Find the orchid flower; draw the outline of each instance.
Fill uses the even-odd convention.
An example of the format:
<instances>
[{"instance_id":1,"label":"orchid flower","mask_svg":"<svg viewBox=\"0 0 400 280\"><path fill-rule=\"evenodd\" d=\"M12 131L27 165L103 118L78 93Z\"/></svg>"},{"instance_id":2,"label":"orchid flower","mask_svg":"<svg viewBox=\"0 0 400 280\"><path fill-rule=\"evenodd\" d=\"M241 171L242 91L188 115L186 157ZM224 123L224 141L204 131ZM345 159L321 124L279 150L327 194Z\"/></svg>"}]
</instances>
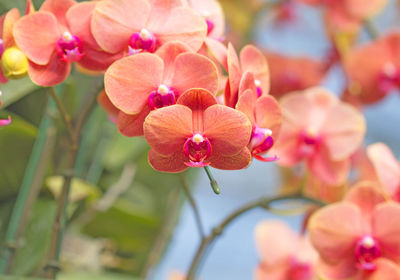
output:
<instances>
[{"instance_id":1,"label":"orchid flower","mask_svg":"<svg viewBox=\"0 0 400 280\"><path fill-rule=\"evenodd\" d=\"M197 51L202 45L207 34L207 25L203 18L197 14L190 8L178 0L172 1L154 0L150 1L142 0L104 0L97 3L92 20L92 30L94 37L100 46L109 53L122 53L130 55L142 52L154 52L162 45L169 41L180 41L185 43L190 47L192 51Z\"/></svg>"},{"instance_id":2,"label":"orchid flower","mask_svg":"<svg viewBox=\"0 0 400 280\"><path fill-rule=\"evenodd\" d=\"M209 165L216 168L229 170L242 169L248 166L251 161L251 156L247 147L251 134L251 123L243 113L223 105L219 105L214 95L204 89L190 89L181 95L177 101L177 104L152 111L147 117L144 123L144 135L150 146L149 161L154 169L165 172L180 172L190 167L201 167Z\"/></svg>"},{"instance_id":3,"label":"orchid flower","mask_svg":"<svg viewBox=\"0 0 400 280\"><path fill-rule=\"evenodd\" d=\"M276 153L280 158L279 163L284 166L293 166L300 162L305 161L311 174L328 184L334 185L339 184L344 181L350 168L350 157L361 144L365 133L366 125L362 114L351 106L340 101L337 97L327 90L319 87L315 87L301 92L295 92L287 95L282 98L280 103L283 114L283 122L279 140L276 146Z\"/></svg>"},{"instance_id":4,"label":"orchid flower","mask_svg":"<svg viewBox=\"0 0 400 280\"><path fill-rule=\"evenodd\" d=\"M358 280L385 279L400 279L400 269L397 264L400 259L400 220L396 218L400 216L400 205L386 200L383 193L375 186L369 182L364 182L353 187L347 194L343 201L326 206L313 214L308 225L311 242L320 255L321 261L319 268L321 275L333 280L353 278Z\"/></svg>"},{"instance_id":5,"label":"orchid flower","mask_svg":"<svg viewBox=\"0 0 400 280\"><path fill-rule=\"evenodd\" d=\"M136 136L143 135L143 122L150 111L175 104L180 95L188 89L201 87L215 94L218 88L218 75L216 67L213 62L204 56L192 52L184 43L176 42L169 42L161 47L156 54L143 53L132 56L126 57L114 63L107 71L105 75L105 89L108 96L113 105L121 111L118 116L118 126L121 133L127 136Z\"/></svg>"}]
</instances>

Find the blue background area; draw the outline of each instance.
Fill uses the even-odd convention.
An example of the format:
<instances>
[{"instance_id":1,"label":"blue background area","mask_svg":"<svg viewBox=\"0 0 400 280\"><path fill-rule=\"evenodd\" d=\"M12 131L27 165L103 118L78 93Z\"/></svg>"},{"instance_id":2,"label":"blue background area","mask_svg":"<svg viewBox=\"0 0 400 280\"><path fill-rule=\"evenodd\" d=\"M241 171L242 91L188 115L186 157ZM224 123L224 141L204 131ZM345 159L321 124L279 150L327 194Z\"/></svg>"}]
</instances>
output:
<instances>
[{"instance_id":1,"label":"blue background area","mask_svg":"<svg viewBox=\"0 0 400 280\"><path fill-rule=\"evenodd\" d=\"M276 164L253 161L249 169L233 172L212 170L220 185L222 192L220 196L215 196L209 186L207 177L202 171L196 184L193 193L199 207L201 216L207 232L231 212L240 206L259 197L274 194L280 181ZM253 232L257 223L265 219L280 218L260 209L255 209L233 222L215 244L202 267L199 277L200 280L243 280L252 279L254 269L258 263L258 258L253 238ZM324 32L320 12L310 7L299 5L298 13L299 19L298 24L276 28L272 26L265 14L259 17L255 36L258 46L293 55L306 55L317 58L322 58L329 48ZM180 221L173 235L173 239L161 263L151 278L159 280L167 279L168 273L174 270L187 271L200 241L194 219L192 209L185 203ZM400 97L399 93L394 93L381 102L364 110L367 121L367 134L365 144L382 141L386 143L398 157L400 153ZM399 18L394 15L398 10L394 8L394 0L375 21L381 31L393 29L393 26L399 26ZM332 69L322 84L335 92L340 93L343 86L343 80L340 68ZM294 229L299 230L301 222L301 217L283 217ZM359 41L365 42L369 40L367 34L363 33Z\"/></svg>"}]
</instances>

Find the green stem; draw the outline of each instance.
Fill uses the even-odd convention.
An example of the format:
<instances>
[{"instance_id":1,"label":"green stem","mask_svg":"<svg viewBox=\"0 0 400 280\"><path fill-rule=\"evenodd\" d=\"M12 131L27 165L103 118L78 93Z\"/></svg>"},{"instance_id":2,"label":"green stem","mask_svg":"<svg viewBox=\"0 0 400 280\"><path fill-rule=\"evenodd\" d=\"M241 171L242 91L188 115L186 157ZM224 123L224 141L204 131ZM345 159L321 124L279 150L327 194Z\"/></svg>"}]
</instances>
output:
<instances>
[{"instance_id":1,"label":"green stem","mask_svg":"<svg viewBox=\"0 0 400 280\"><path fill-rule=\"evenodd\" d=\"M66 222L66 212L72 180L75 172L74 168L78 153L80 136L85 123L93 107L96 103L96 99L99 88L94 92L86 103L81 111L81 115L78 117L75 128L72 127L71 119L54 89L53 89L51 95L55 101L66 126L69 136L70 143L69 152L69 157L65 171L63 175L64 179L61 193L59 198L57 211L53 227L53 233L50 245L48 260L45 269L47 272L47 278L56 279L57 274L60 269L59 262L63 238Z\"/></svg>"},{"instance_id":2,"label":"green stem","mask_svg":"<svg viewBox=\"0 0 400 280\"><path fill-rule=\"evenodd\" d=\"M75 136L72 125L71 120L71 118L67 112L65 108L54 87L50 87L50 92L49 90L50 95L53 99L56 104L58 109L60 113L65 126L66 127L70 142L76 142Z\"/></svg>"},{"instance_id":3,"label":"green stem","mask_svg":"<svg viewBox=\"0 0 400 280\"><path fill-rule=\"evenodd\" d=\"M12 213L5 237L5 247L0 257L0 275L7 272L9 265L10 259L12 259L17 247L17 234L21 226L21 223L25 214L31 212L26 206L27 202L30 197L31 191L36 174L40 166L40 163L43 153L46 149L46 142L48 134L48 131L52 125L53 121L50 113L55 109L55 103L51 100L49 100L46 108L46 112L42 118L39 128L38 135L36 139L24 174L20 188Z\"/></svg>"},{"instance_id":4,"label":"green stem","mask_svg":"<svg viewBox=\"0 0 400 280\"><path fill-rule=\"evenodd\" d=\"M210 234L202 238L201 242L191 263L188 274L186 280L193 280L205 253L210 246L216 238L222 234L224 230L230 223L243 214L253 209L260 207L268 210L273 203L286 200L294 199L298 199L321 206L325 206L325 203L321 201L312 198L306 197L300 194L296 193L291 195L279 196L271 198L262 198L255 201L251 202L236 210L227 217L217 226L212 230Z\"/></svg>"},{"instance_id":5,"label":"green stem","mask_svg":"<svg viewBox=\"0 0 400 280\"><path fill-rule=\"evenodd\" d=\"M210 184L215 194L220 194L220 189L217 182L214 178L211 172L211 171L208 166L204 166L204 170L205 170L210 182Z\"/></svg>"}]
</instances>

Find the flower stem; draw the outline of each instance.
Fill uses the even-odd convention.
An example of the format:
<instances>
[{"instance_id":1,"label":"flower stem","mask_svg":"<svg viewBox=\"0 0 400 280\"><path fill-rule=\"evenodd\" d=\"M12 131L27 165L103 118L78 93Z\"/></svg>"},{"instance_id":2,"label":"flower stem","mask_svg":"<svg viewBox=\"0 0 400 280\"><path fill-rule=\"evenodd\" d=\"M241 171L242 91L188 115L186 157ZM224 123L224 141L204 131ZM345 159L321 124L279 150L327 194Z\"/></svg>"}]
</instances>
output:
<instances>
[{"instance_id":1,"label":"flower stem","mask_svg":"<svg viewBox=\"0 0 400 280\"><path fill-rule=\"evenodd\" d=\"M201 242L191 263L188 274L186 280L193 280L206 251L215 240L219 236L223 233L224 230L230 223L243 214L253 209L260 207L268 210L273 203L281 201L294 199L298 199L321 206L325 206L325 203L321 201L296 193L290 195L280 196L269 198L262 198L255 201L249 203L236 210L229 215L218 225L212 230L210 234L202 238Z\"/></svg>"},{"instance_id":2,"label":"flower stem","mask_svg":"<svg viewBox=\"0 0 400 280\"><path fill-rule=\"evenodd\" d=\"M34 200L32 194L34 186L34 182L41 181L38 177L43 176L42 161L44 157L44 153L46 149L49 130L52 126L53 122L51 111L55 109L55 103L51 100L49 100L46 108L46 112L43 116L39 127L38 134L31 152L15 204L11 215L10 220L5 237L5 246L0 258L0 274L6 273L11 267L11 262L18 246L18 236L24 226L23 223L26 222L26 215L31 212L30 209L34 201L27 203L29 199Z\"/></svg>"},{"instance_id":3,"label":"flower stem","mask_svg":"<svg viewBox=\"0 0 400 280\"><path fill-rule=\"evenodd\" d=\"M71 121L71 118L67 112L65 108L54 87L50 87L49 90L50 95L53 99L55 102L60 113L65 126L67 130L68 136L71 143L76 141L74 132Z\"/></svg>"},{"instance_id":4,"label":"flower stem","mask_svg":"<svg viewBox=\"0 0 400 280\"><path fill-rule=\"evenodd\" d=\"M220 189L217 182L214 178L211 172L211 171L208 166L204 166L204 170L205 170L210 182L210 184L215 194L219 195L220 193Z\"/></svg>"},{"instance_id":5,"label":"flower stem","mask_svg":"<svg viewBox=\"0 0 400 280\"><path fill-rule=\"evenodd\" d=\"M75 172L74 168L78 153L80 136L85 123L91 111L96 103L97 94L100 90L96 88L96 92L92 93L89 99L84 106L79 117L78 117L75 128L73 128L70 117L66 111L54 88L50 92L56 103L69 135L70 146L69 147L69 157L66 168L63 175L64 179L62 188L58 203L58 206L53 227L53 233L51 241L47 264L46 264L45 269L47 272L47 277L51 279L56 279L57 274L60 269L59 265L59 261L61 250L63 237L67 218L66 216L66 212L71 184Z\"/></svg>"}]
</instances>

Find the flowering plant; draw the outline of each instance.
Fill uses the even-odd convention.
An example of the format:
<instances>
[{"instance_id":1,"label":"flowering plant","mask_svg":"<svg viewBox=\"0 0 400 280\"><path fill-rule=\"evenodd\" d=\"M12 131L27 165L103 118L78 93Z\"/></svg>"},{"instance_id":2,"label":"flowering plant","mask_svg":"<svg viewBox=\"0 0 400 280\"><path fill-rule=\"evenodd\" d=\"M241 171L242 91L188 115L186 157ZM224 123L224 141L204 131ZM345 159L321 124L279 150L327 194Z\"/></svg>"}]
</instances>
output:
<instances>
[{"instance_id":1,"label":"flowering plant","mask_svg":"<svg viewBox=\"0 0 400 280\"><path fill-rule=\"evenodd\" d=\"M394 141L368 133L377 124L389 123L397 111L391 109L386 122L369 115L370 109L395 100L400 84L399 31L380 35L372 19L393 4L383 0L278 0L274 1L178 0L49 0L27 1L21 10L6 1L0 0L2 15L0 19L0 108L0 159L0 278L43 279L124 279L128 278L165 279L173 269L187 270L170 274L170 279L239 279L246 261L219 276L218 271L200 274L200 266L216 241L233 221L256 207L278 215L283 219L272 218L251 226L258 253L244 279L271 280L400 280L400 166ZM327 48L320 58L301 54L301 42L295 46L298 58L262 45L261 40L277 31L294 35L302 24L302 13L314 14L317 8L322 16ZM185 199L193 210L196 224L187 229L191 233L197 228L200 241L194 252L180 252L190 261L169 264L170 252L164 253L167 245L182 242L171 236L180 212L186 213ZM203 224L201 195L205 195L204 204L217 200L218 212L209 214L215 217L252 194L257 198L234 210L210 231ZM206 187L191 188L196 174L207 180L216 196ZM253 184L261 178L280 187L257 190ZM301 226L296 232L282 220L294 214ZM244 182L234 199L229 200L234 188L225 183L226 178L234 178L234 185ZM328 88L325 81L330 74L343 80ZM358 44L364 28L370 36L369 42ZM227 251L218 263L236 258ZM390 131L395 139L398 128L393 126ZM266 17L269 30L261 29ZM247 260L251 252L239 256ZM272 41L280 42L276 32ZM245 244L245 239L230 246ZM197 240L190 235L190 245ZM163 265L157 266L164 255Z\"/></svg>"}]
</instances>

